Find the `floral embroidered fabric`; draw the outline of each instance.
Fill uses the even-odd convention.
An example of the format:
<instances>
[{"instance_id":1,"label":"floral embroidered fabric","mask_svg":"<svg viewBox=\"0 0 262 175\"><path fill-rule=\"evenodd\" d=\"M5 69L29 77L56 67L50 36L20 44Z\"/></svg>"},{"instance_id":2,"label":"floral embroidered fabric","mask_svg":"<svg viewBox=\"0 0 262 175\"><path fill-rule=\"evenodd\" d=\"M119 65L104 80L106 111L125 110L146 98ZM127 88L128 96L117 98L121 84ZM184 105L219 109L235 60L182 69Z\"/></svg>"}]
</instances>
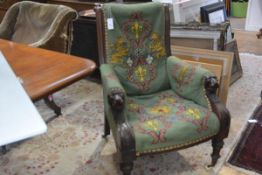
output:
<instances>
[{"instance_id":1,"label":"floral embroidered fabric","mask_svg":"<svg viewBox=\"0 0 262 175\"><path fill-rule=\"evenodd\" d=\"M186 100L178 96L171 89L160 93L149 95L133 97L128 97L127 104L128 104L127 111L128 121L132 126L135 134L136 146L137 152L146 152L146 151L178 145L183 145L190 142L215 135L219 129L219 121L215 114L207 109L191 101Z\"/></svg>"},{"instance_id":2,"label":"floral embroidered fabric","mask_svg":"<svg viewBox=\"0 0 262 175\"><path fill-rule=\"evenodd\" d=\"M165 29L164 20L164 13L163 6L158 3L146 4L158 12L154 14L148 12L148 8L144 8L145 4L139 5L122 5L120 10L115 4L107 4L104 8L105 22L109 19L113 19L113 29L111 28L106 29L107 62L114 65L114 69L124 87L125 87L127 94L133 95L142 94L147 94L159 91L159 90L166 89L169 85L165 67L166 61L166 54L164 33ZM121 13L122 8L127 16L123 17ZM107 28L107 23L105 25Z\"/></svg>"},{"instance_id":3,"label":"floral embroidered fabric","mask_svg":"<svg viewBox=\"0 0 262 175\"><path fill-rule=\"evenodd\" d=\"M204 82L204 78L207 76L212 76L213 74L207 70L202 68L198 66L194 66L188 63L173 56L170 56L167 61L167 72L172 89L180 96L189 100L192 100L198 104L203 105L201 106L209 107L209 102L207 98L205 93Z\"/></svg>"}]
</instances>

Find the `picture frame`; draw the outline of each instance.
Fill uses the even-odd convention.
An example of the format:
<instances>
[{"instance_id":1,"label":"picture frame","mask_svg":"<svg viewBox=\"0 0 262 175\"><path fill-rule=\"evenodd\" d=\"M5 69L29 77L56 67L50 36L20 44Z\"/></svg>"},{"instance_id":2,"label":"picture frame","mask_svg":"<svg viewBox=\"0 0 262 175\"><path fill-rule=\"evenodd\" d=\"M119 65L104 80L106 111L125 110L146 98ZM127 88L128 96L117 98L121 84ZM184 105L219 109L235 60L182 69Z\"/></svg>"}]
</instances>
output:
<instances>
[{"instance_id":1,"label":"picture frame","mask_svg":"<svg viewBox=\"0 0 262 175\"><path fill-rule=\"evenodd\" d=\"M177 45L180 46L190 47L203 49L218 50L224 50L224 43L226 43L234 39L233 38L233 37L231 28L229 20L219 24L210 25L212 24L195 22L187 23L176 23L172 25L171 24L171 29L170 33L171 37L171 44Z\"/></svg>"},{"instance_id":2,"label":"picture frame","mask_svg":"<svg viewBox=\"0 0 262 175\"><path fill-rule=\"evenodd\" d=\"M232 68L230 84L232 84L237 80L242 77L243 73L243 71L240 60L238 48L236 39L231 41L225 44L225 51L226 51L234 53Z\"/></svg>"},{"instance_id":3,"label":"picture frame","mask_svg":"<svg viewBox=\"0 0 262 175\"><path fill-rule=\"evenodd\" d=\"M224 42L220 39L223 38L222 33L219 31L212 31L192 30L172 30L171 28L171 44L177 45L180 46L190 47L197 48L215 50L222 50L222 47L224 47Z\"/></svg>"},{"instance_id":4,"label":"picture frame","mask_svg":"<svg viewBox=\"0 0 262 175\"><path fill-rule=\"evenodd\" d=\"M171 45L171 54L181 59L185 60L194 61L212 64L218 65L222 66L222 71L219 84L219 88L217 93L222 103L226 105L228 92L231 78L231 74L233 59L234 54L230 52L217 51L211 50L194 48Z\"/></svg>"},{"instance_id":5,"label":"picture frame","mask_svg":"<svg viewBox=\"0 0 262 175\"><path fill-rule=\"evenodd\" d=\"M226 21L227 19L226 11L225 6L223 2L219 2L205 6L200 7L201 21L201 22L213 24L221 23Z\"/></svg>"}]
</instances>

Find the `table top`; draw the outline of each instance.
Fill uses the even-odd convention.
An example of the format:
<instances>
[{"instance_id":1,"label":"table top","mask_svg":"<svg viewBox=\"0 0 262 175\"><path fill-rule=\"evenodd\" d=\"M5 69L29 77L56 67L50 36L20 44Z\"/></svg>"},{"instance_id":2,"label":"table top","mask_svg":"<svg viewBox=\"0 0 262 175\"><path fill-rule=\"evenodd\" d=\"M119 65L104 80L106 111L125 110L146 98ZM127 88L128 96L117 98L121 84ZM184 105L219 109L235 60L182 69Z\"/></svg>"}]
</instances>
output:
<instances>
[{"instance_id":1,"label":"table top","mask_svg":"<svg viewBox=\"0 0 262 175\"><path fill-rule=\"evenodd\" d=\"M22 84L28 94L32 100L36 100L40 99L61 89L75 82L91 73L96 67L95 63L88 59L78 57L56 52L38 48L33 48L22 44L18 44L10 41L0 39L0 49L17 76L22 80Z\"/></svg>"},{"instance_id":2,"label":"table top","mask_svg":"<svg viewBox=\"0 0 262 175\"><path fill-rule=\"evenodd\" d=\"M13 142L22 140L46 132L47 127L41 116L39 114L35 107L14 73L10 66L0 51L0 98L0 146L2 146Z\"/></svg>"}]
</instances>

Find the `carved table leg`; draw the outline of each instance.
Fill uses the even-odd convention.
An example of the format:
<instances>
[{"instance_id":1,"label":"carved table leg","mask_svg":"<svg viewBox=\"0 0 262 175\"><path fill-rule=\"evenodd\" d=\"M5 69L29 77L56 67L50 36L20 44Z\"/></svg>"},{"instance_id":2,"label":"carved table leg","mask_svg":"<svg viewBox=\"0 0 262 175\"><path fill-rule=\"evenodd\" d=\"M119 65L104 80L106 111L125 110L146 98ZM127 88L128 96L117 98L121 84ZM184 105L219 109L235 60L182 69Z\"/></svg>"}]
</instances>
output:
<instances>
[{"instance_id":1,"label":"carved table leg","mask_svg":"<svg viewBox=\"0 0 262 175\"><path fill-rule=\"evenodd\" d=\"M1 150L2 154L5 154L7 151L7 149L5 145L3 146L1 146Z\"/></svg>"},{"instance_id":2,"label":"carved table leg","mask_svg":"<svg viewBox=\"0 0 262 175\"><path fill-rule=\"evenodd\" d=\"M216 166L214 165L218 162L217 161L220 157L220 151L224 144L224 141L220 139L214 138L213 140L212 138L212 143L213 151L211 155L212 159L212 161L211 165L207 166L209 167Z\"/></svg>"},{"instance_id":3,"label":"carved table leg","mask_svg":"<svg viewBox=\"0 0 262 175\"><path fill-rule=\"evenodd\" d=\"M105 138L106 136L110 134L110 128L106 115L104 117L104 135L101 137Z\"/></svg>"},{"instance_id":4,"label":"carved table leg","mask_svg":"<svg viewBox=\"0 0 262 175\"><path fill-rule=\"evenodd\" d=\"M47 106L53 110L54 110L54 111L57 116L61 115L61 109L54 101L52 95L48 95L50 96L44 97L44 100Z\"/></svg>"}]
</instances>

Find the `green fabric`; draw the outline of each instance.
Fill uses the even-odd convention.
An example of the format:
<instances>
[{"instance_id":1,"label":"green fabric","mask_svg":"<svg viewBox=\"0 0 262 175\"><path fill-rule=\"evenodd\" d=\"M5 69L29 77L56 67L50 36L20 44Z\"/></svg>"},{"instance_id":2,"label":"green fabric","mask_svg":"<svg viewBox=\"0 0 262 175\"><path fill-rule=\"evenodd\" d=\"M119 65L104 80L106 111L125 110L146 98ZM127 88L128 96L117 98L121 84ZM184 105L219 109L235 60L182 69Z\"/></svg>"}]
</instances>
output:
<instances>
[{"instance_id":1,"label":"green fabric","mask_svg":"<svg viewBox=\"0 0 262 175\"><path fill-rule=\"evenodd\" d=\"M165 29L164 8L162 4L158 3L148 3L130 4L126 5L122 4L109 3L103 5L106 35L106 62L114 65L114 69L128 95L135 95L148 94L160 91L161 90L169 88L168 79L165 66L166 64L166 55L164 35ZM113 28L107 27L110 22L106 22L111 19L113 20Z\"/></svg>"},{"instance_id":2,"label":"green fabric","mask_svg":"<svg viewBox=\"0 0 262 175\"><path fill-rule=\"evenodd\" d=\"M127 117L129 122L133 128L135 134L136 146L136 151L139 153L149 152L153 150L160 151L164 148L176 147L181 147L199 140L205 139L214 135L219 131L219 121L215 114L207 109L191 101L183 99L177 95L171 90L167 90L156 94L128 97L127 104L128 102Z\"/></svg>"},{"instance_id":3,"label":"green fabric","mask_svg":"<svg viewBox=\"0 0 262 175\"><path fill-rule=\"evenodd\" d=\"M113 65L107 64L102 64L100 67L101 76L104 89L106 89L107 93L107 94L111 92L110 91L114 89L118 89L124 93L125 95L125 90L119 80L117 74L116 76L115 72L113 68Z\"/></svg>"},{"instance_id":4,"label":"green fabric","mask_svg":"<svg viewBox=\"0 0 262 175\"><path fill-rule=\"evenodd\" d=\"M208 70L204 69L199 66L193 66L190 64L173 56L172 56L168 58L167 63L167 70L170 83L173 90L180 96L189 100L192 100L197 103L205 107L208 107L208 101L205 93L204 82L204 77L210 75L212 75Z\"/></svg>"}]
</instances>

